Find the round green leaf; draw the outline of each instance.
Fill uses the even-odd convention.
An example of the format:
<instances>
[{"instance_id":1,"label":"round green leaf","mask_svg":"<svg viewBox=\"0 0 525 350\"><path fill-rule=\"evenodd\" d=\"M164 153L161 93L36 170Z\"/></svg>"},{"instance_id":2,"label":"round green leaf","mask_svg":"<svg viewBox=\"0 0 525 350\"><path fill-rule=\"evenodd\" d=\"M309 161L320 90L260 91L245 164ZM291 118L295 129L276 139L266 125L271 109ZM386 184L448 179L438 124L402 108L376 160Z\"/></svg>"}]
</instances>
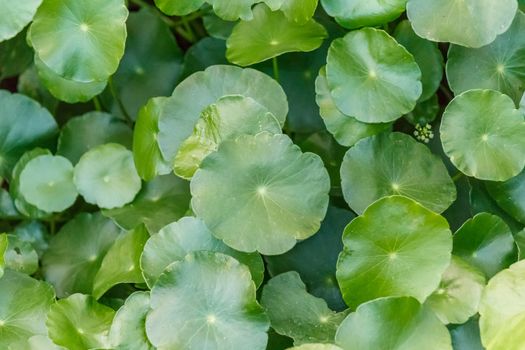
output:
<instances>
[{"instance_id":1,"label":"round green leaf","mask_svg":"<svg viewBox=\"0 0 525 350\"><path fill-rule=\"evenodd\" d=\"M217 16L212 12L210 12L205 14L202 18L203 20L203 24L206 30L210 37L225 40L230 36L234 26L238 22L225 21Z\"/></svg>"},{"instance_id":2,"label":"round green leaf","mask_svg":"<svg viewBox=\"0 0 525 350\"><path fill-rule=\"evenodd\" d=\"M205 4L206 0L154 0L156 5L160 10L169 15L184 16L196 11L203 5ZM251 7L252 2L250 2Z\"/></svg>"},{"instance_id":3,"label":"round green leaf","mask_svg":"<svg viewBox=\"0 0 525 350\"><path fill-rule=\"evenodd\" d=\"M60 300L51 306L47 315L46 324L49 336L54 343L65 347L70 350L79 350L105 348L109 347L108 333L115 313L113 309L98 303L93 297L81 294L74 294L65 299Z\"/></svg>"},{"instance_id":4,"label":"round green leaf","mask_svg":"<svg viewBox=\"0 0 525 350\"><path fill-rule=\"evenodd\" d=\"M58 106L59 102L43 85L38 75L38 72L34 64L27 69L19 76L18 81L17 88L19 92L24 94L43 104L41 105L50 111L56 111ZM34 58L34 52L31 48L31 54ZM33 61L33 58L30 60Z\"/></svg>"},{"instance_id":5,"label":"round green leaf","mask_svg":"<svg viewBox=\"0 0 525 350\"><path fill-rule=\"evenodd\" d=\"M467 322L461 325L455 326L450 329L453 347L454 350L485 350L481 343L479 326L478 321L478 317L473 317Z\"/></svg>"},{"instance_id":6,"label":"round green leaf","mask_svg":"<svg viewBox=\"0 0 525 350\"><path fill-rule=\"evenodd\" d=\"M50 146L57 132L57 125L51 114L44 108L40 106L37 102L23 95L17 94L12 94L4 90L0 90L0 106L2 106L2 118L0 118L0 177L5 178L9 178L16 162L17 162L24 152L39 146Z\"/></svg>"},{"instance_id":7,"label":"round green leaf","mask_svg":"<svg viewBox=\"0 0 525 350\"><path fill-rule=\"evenodd\" d=\"M0 219L16 219L20 217L20 214L16 208L13 199L9 193L9 192L4 189L0 189Z\"/></svg>"},{"instance_id":8,"label":"round green leaf","mask_svg":"<svg viewBox=\"0 0 525 350\"><path fill-rule=\"evenodd\" d=\"M418 36L413 30L409 21L405 20L397 25L394 36L397 41L402 45L413 55L416 62L422 71L421 79L423 91L418 101L425 101L434 95L438 89L443 76L443 70L444 62L443 57L436 43L425 40Z\"/></svg>"},{"instance_id":9,"label":"round green leaf","mask_svg":"<svg viewBox=\"0 0 525 350\"><path fill-rule=\"evenodd\" d=\"M433 155L425 145L416 141L410 136L400 133L384 133L360 141L346 153L341 166L342 189L345 200L354 211L360 214L373 202L383 197L391 195L403 195L416 201L433 211L440 213L449 207L456 199L456 188L443 163L437 156Z\"/></svg>"},{"instance_id":10,"label":"round green leaf","mask_svg":"<svg viewBox=\"0 0 525 350\"><path fill-rule=\"evenodd\" d=\"M332 134L339 144L344 146L351 147L360 140L367 137L375 135L389 129L391 125L388 123L380 123L376 124L364 123L359 121L353 117L343 114L337 107L331 95L326 78L326 67L322 67L315 82L316 92L316 102L320 109L320 114L328 131Z\"/></svg>"},{"instance_id":11,"label":"round green leaf","mask_svg":"<svg viewBox=\"0 0 525 350\"><path fill-rule=\"evenodd\" d=\"M264 2L274 11L281 9L286 13L289 18L294 19L297 17L302 20L304 13L310 13L311 18L317 4L317 0L155 0L156 5L164 12L169 15L173 15L182 16L198 10L200 7L206 3L213 5L213 10L218 17L228 21L235 21L240 18L245 21L249 21L253 19L252 6L257 3Z\"/></svg>"},{"instance_id":12,"label":"round green leaf","mask_svg":"<svg viewBox=\"0 0 525 350\"><path fill-rule=\"evenodd\" d=\"M329 344L305 344L291 348L287 349L290 350L342 350L341 348L335 345Z\"/></svg>"},{"instance_id":13,"label":"round green leaf","mask_svg":"<svg viewBox=\"0 0 525 350\"><path fill-rule=\"evenodd\" d=\"M82 213L64 225L58 233L51 241L49 247L42 259L42 268L45 279L54 285L58 297L64 297L76 292L91 293L94 279L107 252L117 237L120 231L111 220L105 218L98 213L94 214Z\"/></svg>"},{"instance_id":14,"label":"round green leaf","mask_svg":"<svg viewBox=\"0 0 525 350\"><path fill-rule=\"evenodd\" d=\"M98 299L113 286L122 283L143 283L144 281L140 267L140 257L149 235L145 227L142 225L118 237L105 255L93 282L93 296Z\"/></svg>"},{"instance_id":15,"label":"round green leaf","mask_svg":"<svg viewBox=\"0 0 525 350\"><path fill-rule=\"evenodd\" d=\"M266 348L269 321L256 300L255 289L248 268L229 256L212 252L197 252L187 255L183 261L172 263L160 277L151 291L151 310L146 317L146 330L148 338L159 350L172 349L203 349L209 347L219 350L244 349L262 350ZM178 331L172 333L169 329Z\"/></svg>"},{"instance_id":16,"label":"round green leaf","mask_svg":"<svg viewBox=\"0 0 525 350\"><path fill-rule=\"evenodd\" d=\"M184 59L184 75L185 77L214 65L228 64L226 57L226 41L210 37L206 37L191 46L186 52Z\"/></svg>"},{"instance_id":17,"label":"round green leaf","mask_svg":"<svg viewBox=\"0 0 525 350\"><path fill-rule=\"evenodd\" d=\"M52 287L46 283L17 272L6 270L0 280L0 347L4 349L9 349L10 345L27 339L34 335L46 335L45 318L49 308L54 301L55 297Z\"/></svg>"},{"instance_id":18,"label":"round green leaf","mask_svg":"<svg viewBox=\"0 0 525 350\"><path fill-rule=\"evenodd\" d=\"M405 5L407 0L395 0L391 1L373 0L354 0L350 1L342 0L321 0L322 5L328 15L335 17L336 21L342 26L350 29L368 26L375 26L390 22L399 17L405 10Z\"/></svg>"},{"instance_id":19,"label":"round green leaf","mask_svg":"<svg viewBox=\"0 0 525 350\"><path fill-rule=\"evenodd\" d=\"M338 144L332 136L326 131L322 131L310 135L305 139L300 141L298 145L305 152L309 152L314 153L320 156L328 172L332 186L331 193L339 197L342 197L340 185L340 166L347 148L344 147Z\"/></svg>"},{"instance_id":20,"label":"round green leaf","mask_svg":"<svg viewBox=\"0 0 525 350\"><path fill-rule=\"evenodd\" d=\"M525 29L525 15L518 11L511 27L503 34L499 36L489 45L476 49L467 48L455 45L451 46L448 53L447 68L447 77L449 85L456 95L471 89L490 89L497 90L510 96L518 104L525 90L525 67L522 63L525 59L525 39L521 34Z\"/></svg>"},{"instance_id":21,"label":"round green leaf","mask_svg":"<svg viewBox=\"0 0 525 350\"><path fill-rule=\"evenodd\" d=\"M46 149L36 148L27 152L20 158L13 169L12 178L9 188L12 197L13 197L16 208L19 212L28 217L35 218L42 218L50 216L50 214L39 209L35 206L27 202L20 192L20 175L25 167L31 160L41 156L51 156L51 152Z\"/></svg>"},{"instance_id":22,"label":"round green leaf","mask_svg":"<svg viewBox=\"0 0 525 350\"><path fill-rule=\"evenodd\" d=\"M35 335L28 339L27 342L26 348L23 349L26 350L64 350L66 349L55 344L49 339L47 335Z\"/></svg>"},{"instance_id":23,"label":"round green leaf","mask_svg":"<svg viewBox=\"0 0 525 350\"><path fill-rule=\"evenodd\" d=\"M521 350L525 341L525 334L523 330L525 326L525 280L523 277L525 274L525 260L514 264L508 269L501 271L489 281L483 294L479 310L480 316L480 330L482 342L487 350Z\"/></svg>"},{"instance_id":24,"label":"round green leaf","mask_svg":"<svg viewBox=\"0 0 525 350\"><path fill-rule=\"evenodd\" d=\"M308 134L325 129L315 98L315 79L321 67L326 64L326 53L329 45L324 45L320 48L309 53L299 52L289 53L279 56L278 61L278 70L279 82L287 95L290 109L287 117L286 126L287 132L299 134ZM273 75L273 61L269 60L255 66L260 70L270 75Z\"/></svg>"},{"instance_id":25,"label":"round green leaf","mask_svg":"<svg viewBox=\"0 0 525 350\"><path fill-rule=\"evenodd\" d=\"M58 142L58 148L57 153L69 159L73 164L77 163L81 156L92 148L107 143L119 143L131 149L132 132L130 127L120 120L115 118L109 114L101 112L90 112L80 116L69 119L67 123L62 128Z\"/></svg>"},{"instance_id":26,"label":"round green leaf","mask_svg":"<svg viewBox=\"0 0 525 350\"><path fill-rule=\"evenodd\" d=\"M172 175L166 175L157 177L151 181L146 183L133 202L123 207L109 210L103 210L104 215L110 217L120 226L127 230L130 230L143 223L151 234L157 233L162 227L179 219L187 213L190 206L190 201L191 197L188 182Z\"/></svg>"},{"instance_id":27,"label":"round green leaf","mask_svg":"<svg viewBox=\"0 0 525 350\"><path fill-rule=\"evenodd\" d=\"M274 11L276 6L280 3L279 9L283 12L288 19L293 21L299 23L303 24L311 19L314 15L318 4L318 0L265 0Z\"/></svg>"},{"instance_id":28,"label":"round green leaf","mask_svg":"<svg viewBox=\"0 0 525 350\"><path fill-rule=\"evenodd\" d=\"M470 189L469 200L472 209L472 213L475 214L483 212L489 212L502 218L509 227L513 233L520 231L523 227L523 225L517 221L504 210L498 204L491 196L487 190L487 182L483 182L473 179L468 179ZM519 174L514 180L521 176Z\"/></svg>"},{"instance_id":29,"label":"round green leaf","mask_svg":"<svg viewBox=\"0 0 525 350\"><path fill-rule=\"evenodd\" d=\"M420 36L431 41L448 42L468 47L480 47L488 44L495 40L497 35L505 32L511 24L518 7L516 0L501 0L497 1L489 0L443 0L439 1L429 0L408 0L407 7L407 15L416 33Z\"/></svg>"},{"instance_id":30,"label":"round green leaf","mask_svg":"<svg viewBox=\"0 0 525 350\"><path fill-rule=\"evenodd\" d=\"M352 221L346 228L343 235L344 251L340 254L337 266L337 278L345 301L352 309L364 302L386 296L412 296L422 302L438 287L442 274L449 265L452 247L452 236L445 219L410 199L402 196L391 196L378 200L368 207L363 214Z\"/></svg>"},{"instance_id":31,"label":"round green leaf","mask_svg":"<svg viewBox=\"0 0 525 350\"><path fill-rule=\"evenodd\" d=\"M201 218L217 238L221 239L232 248L246 252L258 251L266 255L274 255L281 254L291 249L298 239L306 239L318 230L327 210L330 183L328 174L319 156L311 153L304 153L285 135L274 135L264 132L254 136L245 135L222 143L217 152L210 154L203 162L191 181L192 207L196 215Z\"/></svg>"},{"instance_id":32,"label":"round green leaf","mask_svg":"<svg viewBox=\"0 0 525 350\"><path fill-rule=\"evenodd\" d=\"M459 258L452 256L451 264L443 274L439 287L429 296L425 303L433 310L436 315L444 324L453 323L461 324L477 313L482 292L485 285L485 278L482 272Z\"/></svg>"},{"instance_id":33,"label":"round green leaf","mask_svg":"<svg viewBox=\"0 0 525 350\"><path fill-rule=\"evenodd\" d=\"M125 22L128 16L128 11L123 0L46 0L39 8L30 29L30 40L35 51L44 64L61 77L79 82L103 81L116 71L120 60L124 52L126 33Z\"/></svg>"},{"instance_id":34,"label":"round green leaf","mask_svg":"<svg viewBox=\"0 0 525 350\"><path fill-rule=\"evenodd\" d=\"M0 42L13 37L17 34L22 31L25 26L30 23L38 8L41 4L43 0L10 1L12 0L0 0Z\"/></svg>"},{"instance_id":35,"label":"round green leaf","mask_svg":"<svg viewBox=\"0 0 525 350\"><path fill-rule=\"evenodd\" d=\"M265 257L268 269L271 276L275 276L288 271L297 271L306 285L309 292L314 296L325 299L329 307L334 310L340 311L347 308L342 299L338 284L335 276L337 259L338 255L343 247L341 239L341 235L345 227L355 216L352 212L329 205L325 219L324 219L318 232L307 240L300 242L291 250L281 255Z\"/></svg>"},{"instance_id":36,"label":"round green leaf","mask_svg":"<svg viewBox=\"0 0 525 350\"><path fill-rule=\"evenodd\" d=\"M134 161L137 171L141 178L147 181L151 180L157 175L163 175L171 173L171 165L163 157L157 141L159 133L158 121L169 99L166 97L157 97L149 100L147 104L140 109L134 129L133 138L133 151Z\"/></svg>"},{"instance_id":37,"label":"round green leaf","mask_svg":"<svg viewBox=\"0 0 525 350\"><path fill-rule=\"evenodd\" d=\"M396 298L382 298L368 302L360 306L344 320L337 332L336 339L336 344L347 350L378 349L400 350L411 349L444 350L452 350L451 339L447 329L428 308L421 306L417 300L411 297L400 297Z\"/></svg>"},{"instance_id":38,"label":"round green leaf","mask_svg":"<svg viewBox=\"0 0 525 350\"><path fill-rule=\"evenodd\" d=\"M506 268L517 260L517 252L513 236L507 224L498 216L486 213L480 213L475 216L464 223L454 235L454 242L453 253L481 270L489 278L493 276L501 270Z\"/></svg>"},{"instance_id":39,"label":"round green leaf","mask_svg":"<svg viewBox=\"0 0 525 350\"><path fill-rule=\"evenodd\" d=\"M505 181L519 174L525 166L525 123L522 115L516 108L511 98L496 91L490 90L470 90L453 99L444 112L440 128L441 139L444 151L456 167L465 174L482 180Z\"/></svg>"},{"instance_id":40,"label":"round green leaf","mask_svg":"<svg viewBox=\"0 0 525 350\"><path fill-rule=\"evenodd\" d=\"M122 145L110 143L98 146L85 153L80 159L74 170L74 182L77 187L78 191L84 198L89 203L95 204L102 208L110 209L122 206L132 201L141 188L141 180L137 173L133 160L133 154Z\"/></svg>"},{"instance_id":41,"label":"round green leaf","mask_svg":"<svg viewBox=\"0 0 525 350\"><path fill-rule=\"evenodd\" d=\"M2 79L17 76L21 74L32 65L34 53L27 43L26 39L27 35L27 31L23 30L14 37L2 43L0 39L0 76ZM20 89L17 90L21 92Z\"/></svg>"},{"instance_id":42,"label":"round green leaf","mask_svg":"<svg viewBox=\"0 0 525 350\"><path fill-rule=\"evenodd\" d=\"M48 249L49 233L47 228L42 222L38 221L25 221L20 224L14 229L13 234L15 235L23 241L30 243L37 253L39 257Z\"/></svg>"},{"instance_id":43,"label":"round green leaf","mask_svg":"<svg viewBox=\"0 0 525 350\"><path fill-rule=\"evenodd\" d=\"M128 34L125 52L118 69L112 79L113 84L122 104L130 116L134 119L140 108L153 96L167 96L172 92L182 73L182 54L167 24L152 10L144 8L138 12L132 12L127 21ZM113 100L111 111L116 115L122 114L120 109L119 102Z\"/></svg>"},{"instance_id":44,"label":"round green leaf","mask_svg":"<svg viewBox=\"0 0 525 350\"><path fill-rule=\"evenodd\" d=\"M384 31L372 28L365 28L360 30L350 32L343 37L333 41L328 52L326 71L327 79L331 94L337 107L343 114L352 116L361 121L371 123L390 122L411 111L415 106L422 93L421 72L413 56Z\"/></svg>"},{"instance_id":45,"label":"round green leaf","mask_svg":"<svg viewBox=\"0 0 525 350\"><path fill-rule=\"evenodd\" d=\"M68 103L87 102L104 90L107 84L107 80L99 81L81 82L65 78L57 74L50 68L35 54L34 60L40 82L55 98Z\"/></svg>"},{"instance_id":46,"label":"round green leaf","mask_svg":"<svg viewBox=\"0 0 525 350\"><path fill-rule=\"evenodd\" d=\"M195 126L205 108L214 103L221 97L229 95L240 95L251 98L266 108L276 117L280 124L284 124L288 110L288 105L285 93L277 82L265 74L252 69L247 69L231 66L218 65L209 67L203 72L198 72L192 75L179 84L175 89L172 96L167 100L158 117L158 141L162 154L167 161L173 161L182 142L191 136Z\"/></svg>"},{"instance_id":47,"label":"round green leaf","mask_svg":"<svg viewBox=\"0 0 525 350\"><path fill-rule=\"evenodd\" d=\"M7 236L7 250L5 250L3 258L5 261L5 267L28 275L34 274L39 269L38 259L38 255L30 243L22 240L17 236L11 234Z\"/></svg>"},{"instance_id":48,"label":"round green leaf","mask_svg":"<svg viewBox=\"0 0 525 350\"><path fill-rule=\"evenodd\" d=\"M323 343L328 342L333 342L337 328L346 316L346 313L337 313L329 309L325 301L315 297L308 293L305 286L298 273L294 271L290 271L272 278L265 286L262 293L261 302L266 311L271 322L272 327L277 333L288 336L294 339L294 345L306 343L317 342Z\"/></svg>"},{"instance_id":49,"label":"round green leaf","mask_svg":"<svg viewBox=\"0 0 525 350\"><path fill-rule=\"evenodd\" d=\"M20 174L19 181L20 186L19 190L21 194L27 202L46 212L61 212L73 205L78 195L78 193L73 182L73 166L68 159L60 156L42 155L30 160L25 166Z\"/></svg>"},{"instance_id":50,"label":"round green leaf","mask_svg":"<svg viewBox=\"0 0 525 350\"><path fill-rule=\"evenodd\" d=\"M213 235L201 220L193 217L185 217L180 220L170 224L163 228L149 239L145 246L140 259L140 266L145 279L148 285L152 287L165 269L174 262L183 260L186 255L195 251L211 251L225 254L234 258L245 265L249 268L256 286L258 286L262 283L264 276L264 264L259 254L248 254L239 252L232 249L227 246L221 241L213 237Z\"/></svg>"},{"instance_id":51,"label":"round green leaf","mask_svg":"<svg viewBox=\"0 0 525 350\"><path fill-rule=\"evenodd\" d=\"M226 55L228 60L233 63L242 66L248 66L280 55L287 52L293 52L297 51L306 52L312 51L320 47L323 41L328 35L324 27L312 19L302 25L286 18L285 14L279 11L272 12L265 4L260 4L253 9L254 19L246 22L242 21L235 25L231 34L227 41L227 51ZM264 36L260 35L264 32Z\"/></svg>"},{"instance_id":52,"label":"round green leaf","mask_svg":"<svg viewBox=\"0 0 525 350\"><path fill-rule=\"evenodd\" d=\"M498 206L502 208L505 212L509 214L516 220L523 224L525 223L525 171L522 171L520 174L504 182L487 182L486 187L490 195L496 202Z\"/></svg>"},{"instance_id":53,"label":"round green leaf","mask_svg":"<svg viewBox=\"0 0 525 350\"><path fill-rule=\"evenodd\" d=\"M192 135L182 143L174 160L174 173L183 178L191 179L205 157L217 149L220 143L225 140L244 134L254 135L265 130L272 133L281 133L281 128L279 123L275 117L263 106L258 103L252 98L239 95L222 97L215 103L206 108L201 114L201 118L197 122Z\"/></svg>"},{"instance_id":54,"label":"round green leaf","mask_svg":"<svg viewBox=\"0 0 525 350\"><path fill-rule=\"evenodd\" d=\"M112 323L109 335L111 347L115 349L130 350L153 350L155 349L148 340L145 331L145 322L146 316L150 309L150 297L149 292L135 292L128 297L125 303L117 312Z\"/></svg>"}]
</instances>

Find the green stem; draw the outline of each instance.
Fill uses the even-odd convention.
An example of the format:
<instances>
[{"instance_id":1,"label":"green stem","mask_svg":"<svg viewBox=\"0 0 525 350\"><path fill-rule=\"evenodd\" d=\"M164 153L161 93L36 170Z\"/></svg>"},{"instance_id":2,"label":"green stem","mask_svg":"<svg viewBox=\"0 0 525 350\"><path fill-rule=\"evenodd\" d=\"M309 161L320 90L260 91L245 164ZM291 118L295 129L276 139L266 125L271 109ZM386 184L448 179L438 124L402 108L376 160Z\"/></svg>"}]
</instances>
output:
<instances>
[{"instance_id":1,"label":"green stem","mask_svg":"<svg viewBox=\"0 0 525 350\"><path fill-rule=\"evenodd\" d=\"M133 3L138 6L142 8L148 8L153 10L164 22L170 26L174 26L175 25L175 21L174 21L169 17L163 14L156 6L152 6L152 5L142 0L129 0L130 3Z\"/></svg>"},{"instance_id":2,"label":"green stem","mask_svg":"<svg viewBox=\"0 0 525 350\"><path fill-rule=\"evenodd\" d=\"M273 67L273 71L274 79L279 82L279 69L278 64L277 57L273 57L272 59Z\"/></svg>"},{"instance_id":3,"label":"green stem","mask_svg":"<svg viewBox=\"0 0 525 350\"><path fill-rule=\"evenodd\" d=\"M189 34L184 30L180 27L176 27L175 29L176 33L180 35L182 37L187 41L193 44L191 35Z\"/></svg>"},{"instance_id":4,"label":"green stem","mask_svg":"<svg viewBox=\"0 0 525 350\"><path fill-rule=\"evenodd\" d=\"M153 9L166 24L173 28L176 28L184 25L184 23L197 19L207 14L208 11L199 10L188 15L180 18L179 20L174 20L160 11L157 7L150 4L142 0L128 0L132 3L141 7Z\"/></svg>"},{"instance_id":5,"label":"green stem","mask_svg":"<svg viewBox=\"0 0 525 350\"><path fill-rule=\"evenodd\" d=\"M93 103L96 110L97 111L102 111L102 109L100 101L98 98L98 96L95 96L93 99Z\"/></svg>"},{"instance_id":6,"label":"green stem","mask_svg":"<svg viewBox=\"0 0 525 350\"><path fill-rule=\"evenodd\" d=\"M129 125L133 125L133 121L129 114L128 113L124 105L121 100L117 94L111 77L110 77L108 81L108 86L109 84L110 91L113 97L117 103L119 107L126 120L126 121Z\"/></svg>"},{"instance_id":7,"label":"green stem","mask_svg":"<svg viewBox=\"0 0 525 350\"><path fill-rule=\"evenodd\" d=\"M194 43L196 41L196 37L194 32L188 21L186 17L182 17L182 23L186 33L188 34L190 43Z\"/></svg>"},{"instance_id":8,"label":"green stem","mask_svg":"<svg viewBox=\"0 0 525 350\"><path fill-rule=\"evenodd\" d=\"M464 175L462 172L459 172L453 176L452 179L455 183L456 182L461 179Z\"/></svg>"},{"instance_id":9,"label":"green stem","mask_svg":"<svg viewBox=\"0 0 525 350\"><path fill-rule=\"evenodd\" d=\"M454 97L451 93L444 85L440 85L439 90L446 96L448 100L452 100Z\"/></svg>"},{"instance_id":10,"label":"green stem","mask_svg":"<svg viewBox=\"0 0 525 350\"><path fill-rule=\"evenodd\" d=\"M172 25L174 26L178 26L183 25L185 21L188 22L189 22L202 17L208 13L209 12L205 11L199 10L181 18L181 19L176 21L172 21Z\"/></svg>"},{"instance_id":11,"label":"green stem","mask_svg":"<svg viewBox=\"0 0 525 350\"><path fill-rule=\"evenodd\" d=\"M203 22L197 21L189 21L190 24L194 30L198 37L198 39L204 38L204 37L208 36L207 32L202 23Z\"/></svg>"},{"instance_id":12,"label":"green stem","mask_svg":"<svg viewBox=\"0 0 525 350\"><path fill-rule=\"evenodd\" d=\"M52 218L51 219L49 223L50 225L50 231L51 235L54 235L56 232L56 222L54 217Z\"/></svg>"}]
</instances>

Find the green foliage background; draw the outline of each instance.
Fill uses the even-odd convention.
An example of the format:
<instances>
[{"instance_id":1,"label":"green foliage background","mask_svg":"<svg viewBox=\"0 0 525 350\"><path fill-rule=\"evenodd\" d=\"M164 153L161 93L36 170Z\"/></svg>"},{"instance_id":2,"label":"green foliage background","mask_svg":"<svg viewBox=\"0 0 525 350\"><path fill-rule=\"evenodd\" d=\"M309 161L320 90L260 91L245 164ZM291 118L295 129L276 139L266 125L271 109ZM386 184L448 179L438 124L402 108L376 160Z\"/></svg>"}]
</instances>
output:
<instances>
[{"instance_id":1,"label":"green foliage background","mask_svg":"<svg viewBox=\"0 0 525 350\"><path fill-rule=\"evenodd\" d=\"M519 0L85 0L0 0L0 350L108 349L137 350L422 350L525 350L525 118L525 1Z\"/></svg>"}]
</instances>

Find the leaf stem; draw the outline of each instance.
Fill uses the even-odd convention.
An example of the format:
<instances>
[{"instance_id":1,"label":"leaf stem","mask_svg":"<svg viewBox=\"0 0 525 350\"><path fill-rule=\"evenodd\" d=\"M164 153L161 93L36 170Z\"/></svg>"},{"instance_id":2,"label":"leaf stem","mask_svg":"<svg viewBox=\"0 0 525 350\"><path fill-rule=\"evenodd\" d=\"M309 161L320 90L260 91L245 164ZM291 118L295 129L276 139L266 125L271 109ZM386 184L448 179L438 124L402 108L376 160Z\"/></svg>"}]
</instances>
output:
<instances>
[{"instance_id":1,"label":"leaf stem","mask_svg":"<svg viewBox=\"0 0 525 350\"><path fill-rule=\"evenodd\" d=\"M185 39L187 41L191 43L192 43L192 39L190 34L189 34L184 30L180 27L176 27L175 30L175 32Z\"/></svg>"},{"instance_id":2,"label":"leaf stem","mask_svg":"<svg viewBox=\"0 0 525 350\"><path fill-rule=\"evenodd\" d=\"M95 96L92 100L95 108L97 112L98 111L102 111L102 109L100 101L98 98L98 96Z\"/></svg>"},{"instance_id":3,"label":"leaf stem","mask_svg":"<svg viewBox=\"0 0 525 350\"><path fill-rule=\"evenodd\" d=\"M50 231L51 235L54 235L56 232L56 222L54 217L52 218L51 219L49 223L50 225Z\"/></svg>"},{"instance_id":4,"label":"leaf stem","mask_svg":"<svg viewBox=\"0 0 525 350\"><path fill-rule=\"evenodd\" d=\"M452 179L455 183L456 182L461 179L464 175L463 173L459 171L459 172L452 177Z\"/></svg>"},{"instance_id":5,"label":"leaf stem","mask_svg":"<svg viewBox=\"0 0 525 350\"><path fill-rule=\"evenodd\" d=\"M279 82L279 70L277 57L273 57L272 59L273 67L273 71L274 79Z\"/></svg>"},{"instance_id":6,"label":"leaf stem","mask_svg":"<svg viewBox=\"0 0 525 350\"><path fill-rule=\"evenodd\" d=\"M142 0L129 0L130 2L135 4L143 8L149 8L153 10L168 26L175 29L176 33L183 37L186 40L191 43L195 43L196 38L193 31L189 25L189 22L199 18L203 16L209 12L204 10L199 10L188 15L182 17L178 20L174 20L160 11L157 7L150 4ZM185 29L180 28L184 27Z\"/></svg>"},{"instance_id":7,"label":"leaf stem","mask_svg":"<svg viewBox=\"0 0 525 350\"><path fill-rule=\"evenodd\" d=\"M182 17L178 20L176 21L172 21L172 26L178 26L183 25L185 21L188 22L190 22L194 20L202 17L208 13L207 11L199 10L197 11L192 13L186 16Z\"/></svg>"},{"instance_id":8,"label":"leaf stem","mask_svg":"<svg viewBox=\"0 0 525 350\"><path fill-rule=\"evenodd\" d=\"M196 37L194 32L188 21L186 17L182 17L182 24L186 33L188 34L188 40L190 43L194 43L196 41Z\"/></svg>"},{"instance_id":9,"label":"leaf stem","mask_svg":"<svg viewBox=\"0 0 525 350\"><path fill-rule=\"evenodd\" d=\"M112 77L110 77L108 81L109 88L112 95L120 109L125 118L126 121L130 126L133 125L133 121L121 100L117 94L113 83Z\"/></svg>"},{"instance_id":10,"label":"leaf stem","mask_svg":"<svg viewBox=\"0 0 525 350\"><path fill-rule=\"evenodd\" d=\"M439 88L440 91L445 95L448 100L452 100L454 97L451 93L445 86L441 84Z\"/></svg>"}]
</instances>

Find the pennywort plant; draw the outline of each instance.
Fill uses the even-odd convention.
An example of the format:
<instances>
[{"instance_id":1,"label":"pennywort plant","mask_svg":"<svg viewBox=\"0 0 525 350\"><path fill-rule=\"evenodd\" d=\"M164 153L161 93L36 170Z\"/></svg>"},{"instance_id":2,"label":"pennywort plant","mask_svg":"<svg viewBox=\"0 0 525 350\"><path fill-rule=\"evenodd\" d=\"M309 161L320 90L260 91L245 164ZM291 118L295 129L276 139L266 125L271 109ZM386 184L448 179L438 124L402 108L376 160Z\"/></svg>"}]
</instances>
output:
<instances>
[{"instance_id":1,"label":"pennywort plant","mask_svg":"<svg viewBox=\"0 0 525 350\"><path fill-rule=\"evenodd\" d=\"M265 350L525 350L525 87L525 0L48 0L0 1L0 349L13 350Z\"/></svg>"}]
</instances>

